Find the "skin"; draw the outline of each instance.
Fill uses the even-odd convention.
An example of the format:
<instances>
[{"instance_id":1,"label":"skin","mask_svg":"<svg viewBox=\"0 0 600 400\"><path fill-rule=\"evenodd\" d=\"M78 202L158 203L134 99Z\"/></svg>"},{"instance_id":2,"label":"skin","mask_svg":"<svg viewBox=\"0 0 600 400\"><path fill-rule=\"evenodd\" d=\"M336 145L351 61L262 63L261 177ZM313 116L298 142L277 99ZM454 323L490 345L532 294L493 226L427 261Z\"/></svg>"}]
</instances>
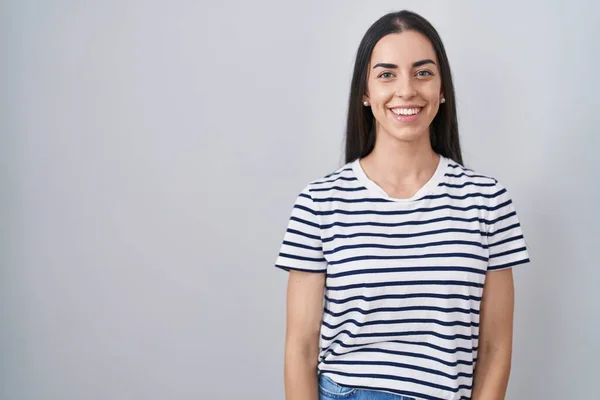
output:
<instances>
[{"instance_id":1,"label":"skin","mask_svg":"<svg viewBox=\"0 0 600 400\"><path fill-rule=\"evenodd\" d=\"M373 152L360 160L364 173L390 196L397 198L410 198L432 177L440 158L432 149L429 136L429 126L439 109L443 95L437 57L431 43L425 36L413 31L407 31L399 34L391 34L384 37L375 45L369 64L367 91L361 100L368 102L376 121L376 142ZM286 400L318 400L317 365L320 325L323 311L322 304L324 292L325 274L296 271L290 271L288 283L284 373ZM478 361L476 366L472 400L489 400L504 399L510 371L514 301L514 293L512 269L487 273L481 306ZM416 105L422 108L417 119L410 122L400 122L395 119L390 107Z\"/></svg>"},{"instance_id":2,"label":"skin","mask_svg":"<svg viewBox=\"0 0 600 400\"><path fill-rule=\"evenodd\" d=\"M325 279L325 274L291 270L288 277L286 315L287 314L284 369L285 392L286 400L318 400L317 362L319 350L319 339L320 325L323 313L323 302Z\"/></svg>"},{"instance_id":3,"label":"skin","mask_svg":"<svg viewBox=\"0 0 600 400\"><path fill-rule=\"evenodd\" d=\"M488 272L486 278L480 312L480 330L478 359L475 371L472 399L477 400L501 400L505 398L511 367L514 309L514 289L512 267L504 270Z\"/></svg>"},{"instance_id":4,"label":"skin","mask_svg":"<svg viewBox=\"0 0 600 400\"><path fill-rule=\"evenodd\" d=\"M441 88L441 80L436 53L428 39L419 33L411 31L398 34L391 34L384 37L376 44L370 59L367 86L367 91L361 100L368 102L376 121L376 142L374 150L360 161L367 176L381 187L389 196L397 198L408 198L415 194L432 176L439 161L439 156L432 150L429 135L429 127L439 109L443 94ZM393 106L417 105L422 107L417 120L410 122L398 122L390 110ZM392 64L396 66L391 68L387 64Z\"/></svg>"}]
</instances>

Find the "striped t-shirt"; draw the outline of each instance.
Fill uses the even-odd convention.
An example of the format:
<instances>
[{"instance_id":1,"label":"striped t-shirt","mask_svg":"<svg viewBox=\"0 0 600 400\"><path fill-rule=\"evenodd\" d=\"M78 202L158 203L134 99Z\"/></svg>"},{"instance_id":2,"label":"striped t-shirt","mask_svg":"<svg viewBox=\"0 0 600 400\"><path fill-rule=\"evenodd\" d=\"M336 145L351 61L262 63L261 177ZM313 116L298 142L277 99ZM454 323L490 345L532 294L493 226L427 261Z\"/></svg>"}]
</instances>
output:
<instances>
[{"instance_id":1,"label":"striped t-shirt","mask_svg":"<svg viewBox=\"0 0 600 400\"><path fill-rule=\"evenodd\" d=\"M346 164L330 175L309 183L297 197L276 263L277 268L326 273L324 311L320 333L319 371L341 385L358 388L375 389L420 399L470 399L477 355L481 300L486 273L529 262L529 256L515 209L507 191L497 180L476 173L442 156L433 177L410 199L392 199L364 173L358 160Z\"/></svg>"}]
</instances>

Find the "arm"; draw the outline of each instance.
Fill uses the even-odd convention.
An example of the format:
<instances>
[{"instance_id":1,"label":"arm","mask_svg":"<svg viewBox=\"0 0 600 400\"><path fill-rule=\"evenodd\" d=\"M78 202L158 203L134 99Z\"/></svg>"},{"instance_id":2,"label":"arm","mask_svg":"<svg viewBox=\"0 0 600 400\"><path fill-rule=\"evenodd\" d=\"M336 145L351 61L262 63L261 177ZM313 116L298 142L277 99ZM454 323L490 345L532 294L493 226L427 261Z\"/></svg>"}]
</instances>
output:
<instances>
[{"instance_id":1,"label":"arm","mask_svg":"<svg viewBox=\"0 0 600 400\"><path fill-rule=\"evenodd\" d=\"M488 271L484 288L480 313L479 341L477 361L474 375L473 400L503 400L505 397L511 366L513 325L514 291L512 268L508 268L496 271Z\"/></svg>"},{"instance_id":2,"label":"arm","mask_svg":"<svg viewBox=\"0 0 600 400\"><path fill-rule=\"evenodd\" d=\"M323 314L323 301L325 278L325 273L306 272L290 270L289 275L287 293L287 305L285 353L284 369L285 395L286 400L318 400L317 364L319 349L319 343L320 327Z\"/></svg>"}]
</instances>

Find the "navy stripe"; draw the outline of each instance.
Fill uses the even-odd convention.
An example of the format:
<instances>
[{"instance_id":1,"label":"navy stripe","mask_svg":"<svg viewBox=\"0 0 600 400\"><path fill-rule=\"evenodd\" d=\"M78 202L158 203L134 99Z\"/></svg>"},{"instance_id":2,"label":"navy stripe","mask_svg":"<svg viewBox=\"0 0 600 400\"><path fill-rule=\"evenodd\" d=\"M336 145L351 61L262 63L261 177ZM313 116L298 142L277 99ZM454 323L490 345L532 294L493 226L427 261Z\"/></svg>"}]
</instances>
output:
<instances>
[{"instance_id":1,"label":"navy stripe","mask_svg":"<svg viewBox=\"0 0 600 400\"><path fill-rule=\"evenodd\" d=\"M333 336L329 337L324 335L320 335L323 340L329 341L343 334L347 335L348 337L355 338L367 338L384 337L407 336L414 336L429 335L443 339L450 340L454 340L458 339L469 340L478 339L478 335L461 335L463 334L446 335L433 331L417 331L395 332L374 332L359 334L355 334L347 330L343 330L338 332Z\"/></svg>"},{"instance_id":2,"label":"navy stripe","mask_svg":"<svg viewBox=\"0 0 600 400\"><path fill-rule=\"evenodd\" d=\"M347 373L339 371L329 371L327 372L350 377L363 377L368 378L387 379L397 381L404 381L416 383L425 386L427 386L456 393L460 390L471 390L472 386L470 385L460 385L455 388L431 382L407 377L403 376L380 374L367 374ZM439 398L428 397L427 398L437 399ZM417 394L417 396L424 396L421 394Z\"/></svg>"},{"instance_id":3,"label":"navy stripe","mask_svg":"<svg viewBox=\"0 0 600 400\"><path fill-rule=\"evenodd\" d=\"M335 202L335 201L343 203L389 203L389 199L377 198L365 198L361 197L361 198L352 199L333 197L328 198L315 198L314 201L321 203Z\"/></svg>"},{"instance_id":4,"label":"navy stripe","mask_svg":"<svg viewBox=\"0 0 600 400\"><path fill-rule=\"evenodd\" d=\"M466 245L486 249L488 246L479 242L459 240L449 240L445 241L431 242L408 245L389 245L369 243L356 245L351 245L339 246L331 250L324 251L324 255L332 255L338 252L345 250L364 248L391 249L397 250L404 249L410 249L442 246L449 245Z\"/></svg>"},{"instance_id":5,"label":"navy stripe","mask_svg":"<svg viewBox=\"0 0 600 400\"><path fill-rule=\"evenodd\" d=\"M309 221L303 219L298 217L290 217L290 221L293 221L319 229L321 229L320 225L316 223Z\"/></svg>"},{"instance_id":6,"label":"navy stripe","mask_svg":"<svg viewBox=\"0 0 600 400\"><path fill-rule=\"evenodd\" d=\"M463 300L480 302L482 298L480 296L456 294L454 293L450 294L430 293L412 293L408 294L394 294L374 296L365 296L359 295L341 299L334 299L326 295L325 296L326 301L338 304L343 304L351 301L360 300L369 302L374 301L390 299L401 300L399 299L420 298L452 299L458 299Z\"/></svg>"},{"instance_id":7,"label":"navy stripe","mask_svg":"<svg viewBox=\"0 0 600 400\"><path fill-rule=\"evenodd\" d=\"M294 270L306 272L319 273L323 273L326 271L324 270L314 270L301 268L297 267L280 265L281 264L275 264L275 268L276 267L289 272L290 270Z\"/></svg>"},{"instance_id":8,"label":"navy stripe","mask_svg":"<svg viewBox=\"0 0 600 400\"><path fill-rule=\"evenodd\" d=\"M474 254L466 253L438 253L434 254L406 255L383 256L373 255L368 255L345 258L337 261L332 260L328 261L330 266L337 265L364 260L400 260L442 258L460 258L473 259L487 262L488 258Z\"/></svg>"},{"instance_id":9,"label":"navy stripe","mask_svg":"<svg viewBox=\"0 0 600 400\"><path fill-rule=\"evenodd\" d=\"M381 325L387 325L421 323L427 323L450 327L454 327L459 326L471 328L475 327L479 327L479 323L473 321L469 322L457 321L444 321L432 318L419 318L397 319L375 320L371 321L361 322L351 318L349 318L337 324L330 324L324 320L322 324L330 329L335 330L347 324L351 324L358 327Z\"/></svg>"},{"instance_id":10,"label":"navy stripe","mask_svg":"<svg viewBox=\"0 0 600 400\"><path fill-rule=\"evenodd\" d=\"M519 235L512 237L490 244L489 245L490 248L496 246L502 245L516 240L524 239L523 235Z\"/></svg>"},{"instance_id":11,"label":"navy stripe","mask_svg":"<svg viewBox=\"0 0 600 400\"><path fill-rule=\"evenodd\" d=\"M330 211L316 211L315 213L321 216L338 214L349 215L403 215L417 213L424 213L442 210L451 210L460 211L479 210L494 211L510 204L510 200L506 202L492 207L477 204L465 207L461 207L448 205L444 205L433 207L426 207L409 210L392 210L388 211L366 210L354 210L352 211L337 209Z\"/></svg>"},{"instance_id":12,"label":"navy stripe","mask_svg":"<svg viewBox=\"0 0 600 400\"><path fill-rule=\"evenodd\" d=\"M505 193L506 193L506 189L503 189L493 194L475 193L469 193L461 196L457 195L452 195L448 193L444 193L437 195L428 195L421 198L422 200L431 199L436 199L447 198L457 200L464 200L468 198L481 198L492 199L496 198Z\"/></svg>"},{"instance_id":13,"label":"navy stripe","mask_svg":"<svg viewBox=\"0 0 600 400\"><path fill-rule=\"evenodd\" d=\"M416 226L425 225L447 221L471 223L473 222L484 223L489 225L498 221L489 221L483 218L478 217L466 218L447 216L425 220L404 221L393 223L373 222L369 221L363 222L336 222L329 224L322 225L321 229L325 230L336 226L343 227L352 227L366 226L387 227Z\"/></svg>"},{"instance_id":14,"label":"navy stripe","mask_svg":"<svg viewBox=\"0 0 600 400\"><path fill-rule=\"evenodd\" d=\"M404 238L412 238L422 236L432 235L442 233L464 233L482 235L490 235L486 232L483 232L479 230L468 229L450 228L442 229L422 232L406 234L395 234L373 233L365 233L361 232L353 234L337 234L327 238L322 239L323 243L326 243L336 239L343 239L359 237L368 237L397 238L397 239Z\"/></svg>"},{"instance_id":15,"label":"navy stripe","mask_svg":"<svg viewBox=\"0 0 600 400\"><path fill-rule=\"evenodd\" d=\"M327 286L327 289L333 291L360 288L371 288L393 286L407 286L430 285L443 285L445 286L450 285L483 288L483 284L475 282L470 282L451 280L418 280L416 281L403 281L383 282L361 283L339 286Z\"/></svg>"},{"instance_id":16,"label":"navy stripe","mask_svg":"<svg viewBox=\"0 0 600 400\"><path fill-rule=\"evenodd\" d=\"M510 218L517 215L515 211L512 211L512 212L505 214L493 220L490 220L489 223L491 225L495 224L499 222Z\"/></svg>"},{"instance_id":17,"label":"navy stripe","mask_svg":"<svg viewBox=\"0 0 600 400\"><path fill-rule=\"evenodd\" d=\"M447 198L457 200L464 200L470 198L482 198L493 199L498 197L506 192L506 188L492 194L476 193L470 193L460 196L447 193L436 195L428 195L421 198L422 200L429 199L438 199ZM347 203L389 203L389 199L377 198L350 198L352 199L337 197L327 197L323 198L314 198L312 201L322 203L336 202Z\"/></svg>"},{"instance_id":18,"label":"navy stripe","mask_svg":"<svg viewBox=\"0 0 600 400\"><path fill-rule=\"evenodd\" d=\"M470 175L464 172L462 172L458 174L445 173L444 176L456 178L465 176L471 178L482 178L494 181L495 184L495 180L493 178L486 176L482 175L472 174Z\"/></svg>"},{"instance_id":19,"label":"navy stripe","mask_svg":"<svg viewBox=\"0 0 600 400\"><path fill-rule=\"evenodd\" d=\"M492 271L500 269L508 268L519 265L529 263L530 259L529 258L525 258L517 261L500 265L492 266L488 266L488 271Z\"/></svg>"},{"instance_id":20,"label":"navy stripe","mask_svg":"<svg viewBox=\"0 0 600 400\"><path fill-rule=\"evenodd\" d=\"M316 192L320 192L332 190L337 190L345 192L362 191L368 190L363 186L351 188L336 186L330 186L332 187L322 188L312 188L311 191Z\"/></svg>"},{"instance_id":21,"label":"navy stripe","mask_svg":"<svg viewBox=\"0 0 600 400\"><path fill-rule=\"evenodd\" d=\"M317 185L329 183L333 183L341 181L346 181L350 182L357 181L359 180L355 177L345 177L340 175L340 176L337 177L333 179L320 181L314 182L314 185Z\"/></svg>"},{"instance_id":22,"label":"navy stripe","mask_svg":"<svg viewBox=\"0 0 600 400\"><path fill-rule=\"evenodd\" d=\"M514 229L520 228L520 222L519 224L518 222L514 224L497 230L497 231L491 233L487 233L487 236L492 237L500 233L507 232L505 231L510 231Z\"/></svg>"},{"instance_id":23,"label":"navy stripe","mask_svg":"<svg viewBox=\"0 0 600 400\"><path fill-rule=\"evenodd\" d=\"M399 267L356 269L354 269L347 271L335 273L328 273L328 278L335 278L363 274L375 274L390 273L409 272L442 271L446 272L450 271L459 272L467 272L476 274L485 275L485 271L478 268L455 266L421 266L419 267Z\"/></svg>"},{"instance_id":24,"label":"navy stripe","mask_svg":"<svg viewBox=\"0 0 600 400\"><path fill-rule=\"evenodd\" d=\"M287 258L304 261L319 262L324 262L327 261L323 258L319 258L307 257L290 254L280 252L279 255L280 257Z\"/></svg>"},{"instance_id":25,"label":"navy stripe","mask_svg":"<svg viewBox=\"0 0 600 400\"><path fill-rule=\"evenodd\" d=\"M339 169L325 176L324 179L330 178L331 177L337 174L340 174L347 171L352 171L352 168L350 167L346 167L342 169Z\"/></svg>"},{"instance_id":26,"label":"navy stripe","mask_svg":"<svg viewBox=\"0 0 600 400\"><path fill-rule=\"evenodd\" d=\"M430 360L441 364L447 366L451 367L455 367L459 365L472 366L475 364L475 361L462 360L458 360L454 362L449 361L436 357L431 356L424 354L405 351L399 351L386 349L372 348L362 348L351 351L354 353L380 353L394 355L398 355L407 357L420 358ZM329 353L335 356L342 356L348 353L339 353L332 351ZM326 363L328 361L322 360Z\"/></svg>"},{"instance_id":27,"label":"navy stripe","mask_svg":"<svg viewBox=\"0 0 600 400\"><path fill-rule=\"evenodd\" d=\"M462 184L451 184L443 182L438 185L441 186L453 188L463 188L467 186L489 187L495 186L497 184L495 183L482 183L470 182L466 182Z\"/></svg>"},{"instance_id":28,"label":"navy stripe","mask_svg":"<svg viewBox=\"0 0 600 400\"><path fill-rule=\"evenodd\" d=\"M475 173L475 171L471 169L467 168L464 166L460 164L456 163L457 164L448 163L448 166L455 169L461 169L464 171Z\"/></svg>"},{"instance_id":29,"label":"navy stripe","mask_svg":"<svg viewBox=\"0 0 600 400\"><path fill-rule=\"evenodd\" d=\"M397 343L406 345L427 347L443 353L449 354L466 353L469 355L478 350L478 346L473 346L470 348L462 347L448 348L430 343L431 342L423 342L409 341L397 339L392 340L387 340L386 343ZM327 350L321 358L325 358L327 354L333 351L332 348L337 347L337 346L349 349L357 348L357 347L361 348L367 345L374 344L371 343L345 344L342 340L338 339L328 345L329 350Z\"/></svg>"},{"instance_id":30,"label":"navy stripe","mask_svg":"<svg viewBox=\"0 0 600 400\"><path fill-rule=\"evenodd\" d=\"M455 374L450 374L444 373L438 370L422 367L416 365L403 363L399 363L386 361L367 361L359 360L355 361L349 360L344 360L334 361L324 360L322 363L330 365L342 364L349 365L364 365L385 366L389 366L398 368L402 368L420 371L425 372L430 374L439 375L451 379L455 380L462 377L467 378L472 378L473 374L462 372Z\"/></svg>"},{"instance_id":31,"label":"navy stripe","mask_svg":"<svg viewBox=\"0 0 600 400\"><path fill-rule=\"evenodd\" d=\"M453 312L465 314L472 314L479 315L479 311L475 309L465 309L456 307L452 308L429 306L409 306L405 307L385 307L366 310L356 307L350 308L338 313L332 311L328 308L324 308L324 312L334 317L339 317L352 312L357 312L363 315L368 315L380 312L392 312L415 311L433 311L447 313L453 313Z\"/></svg>"},{"instance_id":32,"label":"navy stripe","mask_svg":"<svg viewBox=\"0 0 600 400\"><path fill-rule=\"evenodd\" d=\"M504 256L521 252L524 252L526 249L526 247L522 247L518 248L495 254L490 254L490 259L492 258L496 258Z\"/></svg>"},{"instance_id":33,"label":"navy stripe","mask_svg":"<svg viewBox=\"0 0 600 400\"><path fill-rule=\"evenodd\" d=\"M282 243L284 245L301 248L309 250L317 251L321 252L322 251L322 247L320 246L311 246L299 243L292 242L284 240Z\"/></svg>"},{"instance_id":34,"label":"navy stripe","mask_svg":"<svg viewBox=\"0 0 600 400\"><path fill-rule=\"evenodd\" d=\"M306 233L305 232L293 229L287 229L286 232L294 234L305 237L311 239L316 240L320 240L320 236L313 235Z\"/></svg>"},{"instance_id":35,"label":"navy stripe","mask_svg":"<svg viewBox=\"0 0 600 400\"><path fill-rule=\"evenodd\" d=\"M293 208L297 209L302 210L309 213L313 215L317 215L317 212L312 209L300 204L297 204L293 206L295 207Z\"/></svg>"}]
</instances>

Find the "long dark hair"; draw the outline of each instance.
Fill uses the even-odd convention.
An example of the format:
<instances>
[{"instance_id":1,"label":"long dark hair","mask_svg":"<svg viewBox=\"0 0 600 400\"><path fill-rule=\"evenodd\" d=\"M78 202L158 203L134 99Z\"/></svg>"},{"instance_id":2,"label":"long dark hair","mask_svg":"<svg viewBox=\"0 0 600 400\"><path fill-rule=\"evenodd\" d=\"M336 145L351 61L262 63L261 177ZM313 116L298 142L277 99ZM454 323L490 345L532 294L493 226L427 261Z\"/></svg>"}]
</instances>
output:
<instances>
[{"instance_id":1,"label":"long dark hair","mask_svg":"<svg viewBox=\"0 0 600 400\"><path fill-rule=\"evenodd\" d=\"M431 42L438 58L442 89L446 101L440 107L430 126L430 138L432 147L435 152L453 160L458 163L463 164L459 140L457 115L454 89L448 59L441 38L435 29L426 19L415 13L405 10L384 15L369 28L361 41L357 52L350 92L347 120L346 135L346 159L347 163L366 156L373 150L375 143L375 121L370 107L365 107L362 103L362 96L366 94L369 62L376 43L383 37L389 34L402 32L410 30L418 32L427 37Z\"/></svg>"}]
</instances>

